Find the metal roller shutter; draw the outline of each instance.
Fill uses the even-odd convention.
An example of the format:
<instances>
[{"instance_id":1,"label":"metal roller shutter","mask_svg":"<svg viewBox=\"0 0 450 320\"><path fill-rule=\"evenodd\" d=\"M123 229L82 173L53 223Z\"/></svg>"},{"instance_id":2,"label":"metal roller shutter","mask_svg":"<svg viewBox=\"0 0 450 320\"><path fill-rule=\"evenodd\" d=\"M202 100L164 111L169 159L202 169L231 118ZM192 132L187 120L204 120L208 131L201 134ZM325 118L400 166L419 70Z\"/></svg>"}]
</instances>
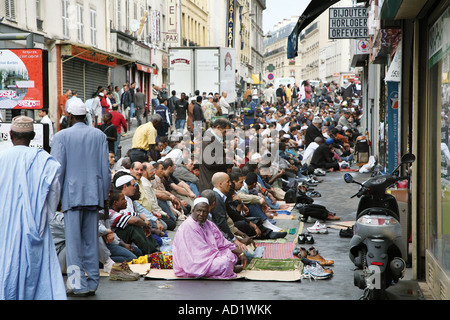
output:
<instances>
[{"instance_id":1,"label":"metal roller shutter","mask_svg":"<svg viewBox=\"0 0 450 320\"><path fill-rule=\"evenodd\" d=\"M63 84L62 82L63 93L68 89L72 90L76 90L78 93L78 97L84 101L85 100L84 93L84 83L83 79L84 69L84 65L83 61L79 59L73 58L63 63Z\"/></svg>"},{"instance_id":2,"label":"metal roller shutter","mask_svg":"<svg viewBox=\"0 0 450 320\"><path fill-rule=\"evenodd\" d=\"M108 84L108 67L74 58L63 63L63 89L78 90L78 97L84 101L91 98L97 90L98 86L102 86L106 88Z\"/></svg>"},{"instance_id":3,"label":"metal roller shutter","mask_svg":"<svg viewBox=\"0 0 450 320\"><path fill-rule=\"evenodd\" d=\"M90 99L96 93L99 86L101 86L105 89L107 89L108 83L108 67L94 63L86 62L85 69L85 93L86 99Z\"/></svg>"}]
</instances>

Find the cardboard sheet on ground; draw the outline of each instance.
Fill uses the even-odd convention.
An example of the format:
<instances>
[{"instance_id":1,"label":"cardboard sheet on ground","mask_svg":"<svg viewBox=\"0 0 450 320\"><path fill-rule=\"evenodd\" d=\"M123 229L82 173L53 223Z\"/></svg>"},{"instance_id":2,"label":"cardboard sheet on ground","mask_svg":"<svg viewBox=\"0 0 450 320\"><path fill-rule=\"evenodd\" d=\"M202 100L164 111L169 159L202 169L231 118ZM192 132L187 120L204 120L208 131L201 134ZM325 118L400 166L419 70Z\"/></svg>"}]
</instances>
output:
<instances>
[{"instance_id":1,"label":"cardboard sheet on ground","mask_svg":"<svg viewBox=\"0 0 450 320\"><path fill-rule=\"evenodd\" d=\"M245 270L238 274L236 278L226 279L225 281L236 280L266 281L281 281L292 282L301 280L301 272L302 268L296 270L282 271L258 270ZM144 275L145 279L162 280L197 280L194 278L184 278L175 276L173 269L148 269L150 265L147 265L147 270L151 270ZM144 265L130 265L130 267L134 272L138 272L138 270L143 270L145 269ZM202 280L219 280L224 281L223 279L216 279L202 278ZM134 268L137 266L142 266L139 268Z\"/></svg>"},{"instance_id":2,"label":"cardboard sheet on ground","mask_svg":"<svg viewBox=\"0 0 450 320\"><path fill-rule=\"evenodd\" d=\"M338 221L340 222L335 222L328 224L328 227L335 229L346 229L353 226L354 225L356 221Z\"/></svg>"}]
</instances>

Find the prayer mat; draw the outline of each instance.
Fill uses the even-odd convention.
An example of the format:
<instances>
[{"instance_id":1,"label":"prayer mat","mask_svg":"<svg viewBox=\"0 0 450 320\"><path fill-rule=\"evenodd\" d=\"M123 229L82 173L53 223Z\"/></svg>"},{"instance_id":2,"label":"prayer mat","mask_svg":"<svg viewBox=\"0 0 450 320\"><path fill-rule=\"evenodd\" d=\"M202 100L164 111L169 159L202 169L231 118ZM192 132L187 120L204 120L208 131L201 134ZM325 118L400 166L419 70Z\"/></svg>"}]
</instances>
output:
<instances>
[{"instance_id":1,"label":"prayer mat","mask_svg":"<svg viewBox=\"0 0 450 320\"><path fill-rule=\"evenodd\" d=\"M299 270L302 264L301 260L297 259L271 259L257 258L253 258L247 266L245 270L257 270L262 271L260 270L271 271L288 271Z\"/></svg>"},{"instance_id":2,"label":"prayer mat","mask_svg":"<svg viewBox=\"0 0 450 320\"><path fill-rule=\"evenodd\" d=\"M263 252L262 258L265 259L292 259L296 257L293 255L293 251L295 247L296 243L295 242L277 243L269 243L257 242L255 243L257 247L265 247L264 254Z\"/></svg>"},{"instance_id":3,"label":"prayer mat","mask_svg":"<svg viewBox=\"0 0 450 320\"><path fill-rule=\"evenodd\" d=\"M303 268L303 264L301 264L298 269L286 271L258 270L244 270L237 274L236 278L226 279L196 278L187 278L179 277L175 276L173 269L148 269L149 271L145 276L145 280L218 280L222 281L239 280L264 281L283 281L288 282L301 281L302 272ZM130 269L131 267L134 272L138 272L132 268L138 265L130 265Z\"/></svg>"}]
</instances>

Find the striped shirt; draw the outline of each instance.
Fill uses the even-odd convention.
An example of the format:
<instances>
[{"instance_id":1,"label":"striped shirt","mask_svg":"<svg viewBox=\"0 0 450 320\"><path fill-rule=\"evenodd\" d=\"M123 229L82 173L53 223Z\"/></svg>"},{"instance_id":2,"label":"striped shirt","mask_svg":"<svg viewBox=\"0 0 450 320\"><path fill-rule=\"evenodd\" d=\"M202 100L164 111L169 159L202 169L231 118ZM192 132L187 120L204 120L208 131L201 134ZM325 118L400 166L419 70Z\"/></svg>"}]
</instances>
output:
<instances>
[{"instance_id":1,"label":"striped shirt","mask_svg":"<svg viewBox=\"0 0 450 320\"><path fill-rule=\"evenodd\" d=\"M125 196L125 197L127 201L127 208L120 211L121 212L116 212L115 210L111 209L109 211L110 215L109 216L111 228L116 228L123 229L127 226L130 219L134 216L139 216L139 214L135 211L133 206L133 202L129 197Z\"/></svg>"}]
</instances>

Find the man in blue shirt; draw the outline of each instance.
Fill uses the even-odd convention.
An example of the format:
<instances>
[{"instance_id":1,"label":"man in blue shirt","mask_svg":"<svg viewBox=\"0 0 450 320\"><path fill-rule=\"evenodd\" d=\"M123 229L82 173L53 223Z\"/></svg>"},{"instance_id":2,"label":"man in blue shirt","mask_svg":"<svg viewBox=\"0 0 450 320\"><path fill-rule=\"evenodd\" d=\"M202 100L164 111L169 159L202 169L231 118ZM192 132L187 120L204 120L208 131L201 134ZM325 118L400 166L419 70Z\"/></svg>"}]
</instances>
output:
<instances>
[{"instance_id":1,"label":"man in blue shirt","mask_svg":"<svg viewBox=\"0 0 450 320\"><path fill-rule=\"evenodd\" d=\"M170 128L172 124L171 125L172 117L169 109L167 106L167 99L163 98L160 98L160 102L159 104L155 109L155 113L160 115L162 117L162 121L161 125L157 130L157 141L159 141L159 138L163 136L167 136Z\"/></svg>"},{"instance_id":2,"label":"man in blue shirt","mask_svg":"<svg viewBox=\"0 0 450 320\"><path fill-rule=\"evenodd\" d=\"M256 105L254 101L252 99L252 95L248 95L247 98L247 104L245 108L244 109L244 125L251 125L255 123L255 117Z\"/></svg>"}]
</instances>

